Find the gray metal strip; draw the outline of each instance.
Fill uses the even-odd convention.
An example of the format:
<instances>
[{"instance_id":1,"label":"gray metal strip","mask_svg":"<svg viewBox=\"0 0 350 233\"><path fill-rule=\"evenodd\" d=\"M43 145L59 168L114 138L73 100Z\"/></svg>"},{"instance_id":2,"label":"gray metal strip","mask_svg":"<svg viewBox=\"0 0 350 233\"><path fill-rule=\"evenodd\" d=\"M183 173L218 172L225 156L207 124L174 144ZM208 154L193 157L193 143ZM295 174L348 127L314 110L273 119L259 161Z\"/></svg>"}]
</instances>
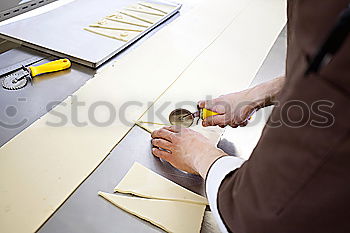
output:
<instances>
[{"instance_id":1,"label":"gray metal strip","mask_svg":"<svg viewBox=\"0 0 350 233\"><path fill-rule=\"evenodd\" d=\"M0 37L13 42L48 53L58 57L65 57L75 62L94 68L96 68L112 57L120 52L138 40L174 15L179 11L181 4L175 4L167 3L177 7L160 21L138 35L127 43L97 35L83 30L83 28L96 21L126 6L137 2L139 0L126 0L122 1L108 0L76 0L46 13L26 19L10 24L4 25L0 27Z\"/></svg>"},{"instance_id":2,"label":"gray metal strip","mask_svg":"<svg viewBox=\"0 0 350 233\"><path fill-rule=\"evenodd\" d=\"M27 2L11 8L0 11L0 22L2 21L21 14L29 11L39 7L43 6L52 2L56 1L58 0L33 0L28 2Z\"/></svg>"}]
</instances>

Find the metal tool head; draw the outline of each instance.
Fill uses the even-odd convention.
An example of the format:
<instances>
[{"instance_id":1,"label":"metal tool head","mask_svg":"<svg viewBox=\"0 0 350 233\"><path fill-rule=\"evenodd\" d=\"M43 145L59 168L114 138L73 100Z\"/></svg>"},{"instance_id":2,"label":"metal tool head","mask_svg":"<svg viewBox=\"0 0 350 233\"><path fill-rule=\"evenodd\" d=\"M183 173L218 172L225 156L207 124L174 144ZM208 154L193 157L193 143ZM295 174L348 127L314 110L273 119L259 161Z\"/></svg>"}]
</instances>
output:
<instances>
[{"instance_id":1,"label":"metal tool head","mask_svg":"<svg viewBox=\"0 0 350 233\"><path fill-rule=\"evenodd\" d=\"M24 67L22 67L22 69L3 78L2 82L2 86L6 89L11 90L17 90L22 88L27 85L28 81L31 81L29 71Z\"/></svg>"},{"instance_id":2,"label":"metal tool head","mask_svg":"<svg viewBox=\"0 0 350 233\"><path fill-rule=\"evenodd\" d=\"M193 124L194 120L194 117L192 113L188 110L179 108L172 111L169 116L169 121L172 125L176 125L185 127L189 127Z\"/></svg>"}]
</instances>

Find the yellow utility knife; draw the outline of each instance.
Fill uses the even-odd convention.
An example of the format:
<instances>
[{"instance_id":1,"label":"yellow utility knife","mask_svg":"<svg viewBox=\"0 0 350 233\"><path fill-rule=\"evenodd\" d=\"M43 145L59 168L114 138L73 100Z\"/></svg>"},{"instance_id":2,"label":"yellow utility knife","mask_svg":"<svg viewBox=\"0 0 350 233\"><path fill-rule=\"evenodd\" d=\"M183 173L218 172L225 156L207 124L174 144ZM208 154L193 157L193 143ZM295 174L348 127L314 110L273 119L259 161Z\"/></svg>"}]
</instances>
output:
<instances>
[{"instance_id":1,"label":"yellow utility knife","mask_svg":"<svg viewBox=\"0 0 350 233\"><path fill-rule=\"evenodd\" d=\"M71 62L67 59L60 59L58 60L52 61L38 66L34 66L26 67L22 66L22 70L19 72L13 73L7 76L3 79L2 86L6 89L11 90L15 90L23 88L29 82L27 81L31 82L33 78L39 75L54 72L63 70L67 69L71 67Z\"/></svg>"}]
</instances>

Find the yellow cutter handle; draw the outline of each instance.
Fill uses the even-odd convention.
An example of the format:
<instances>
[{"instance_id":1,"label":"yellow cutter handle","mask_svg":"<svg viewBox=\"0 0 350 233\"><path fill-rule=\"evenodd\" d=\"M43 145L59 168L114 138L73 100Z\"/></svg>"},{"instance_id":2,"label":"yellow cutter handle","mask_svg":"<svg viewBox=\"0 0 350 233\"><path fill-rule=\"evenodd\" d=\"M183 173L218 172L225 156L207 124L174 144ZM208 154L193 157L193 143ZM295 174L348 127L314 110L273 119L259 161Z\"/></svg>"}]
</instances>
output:
<instances>
[{"instance_id":1,"label":"yellow cutter handle","mask_svg":"<svg viewBox=\"0 0 350 233\"><path fill-rule=\"evenodd\" d=\"M205 119L210 116L220 115L221 114L210 110L209 110L205 108L203 108L202 111L202 119Z\"/></svg>"},{"instance_id":2,"label":"yellow cutter handle","mask_svg":"<svg viewBox=\"0 0 350 233\"><path fill-rule=\"evenodd\" d=\"M31 76L34 77L38 75L52 72L59 71L70 68L71 66L71 62L67 59L61 59L53 61L37 66L33 66L29 67L29 68L31 72Z\"/></svg>"},{"instance_id":3,"label":"yellow cutter handle","mask_svg":"<svg viewBox=\"0 0 350 233\"><path fill-rule=\"evenodd\" d=\"M205 108L203 108L202 111L201 115L201 119L203 119L203 120L208 117L210 116L221 115L220 113L214 112ZM250 114L244 122L246 121L250 121L255 113L256 113L256 110L254 110L254 111L250 113Z\"/></svg>"}]
</instances>

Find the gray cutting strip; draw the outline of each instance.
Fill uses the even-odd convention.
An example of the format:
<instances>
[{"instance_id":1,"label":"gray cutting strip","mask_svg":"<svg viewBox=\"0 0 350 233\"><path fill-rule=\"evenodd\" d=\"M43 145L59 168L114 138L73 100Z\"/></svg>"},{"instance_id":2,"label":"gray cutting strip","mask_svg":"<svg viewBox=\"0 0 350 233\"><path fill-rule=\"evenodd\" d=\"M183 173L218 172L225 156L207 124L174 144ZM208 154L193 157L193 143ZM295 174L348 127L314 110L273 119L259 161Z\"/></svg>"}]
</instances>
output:
<instances>
[{"instance_id":1,"label":"gray cutting strip","mask_svg":"<svg viewBox=\"0 0 350 233\"><path fill-rule=\"evenodd\" d=\"M0 27L0 37L14 42L21 43L26 46L60 57L66 57L81 64L94 68L99 66L110 58L124 49L169 18L177 12L181 6L180 4L170 4L177 7L159 22L153 25L133 39L128 42L124 42L117 40L94 34L83 29L92 23L99 21L104 17L112 14L117 10L138 2L140 0L125 0L121 1L111 0L77 0L40 15L5 25ZM159 1L148 1L151 2L161 2Z\"/></svg>"}]
</instances>

